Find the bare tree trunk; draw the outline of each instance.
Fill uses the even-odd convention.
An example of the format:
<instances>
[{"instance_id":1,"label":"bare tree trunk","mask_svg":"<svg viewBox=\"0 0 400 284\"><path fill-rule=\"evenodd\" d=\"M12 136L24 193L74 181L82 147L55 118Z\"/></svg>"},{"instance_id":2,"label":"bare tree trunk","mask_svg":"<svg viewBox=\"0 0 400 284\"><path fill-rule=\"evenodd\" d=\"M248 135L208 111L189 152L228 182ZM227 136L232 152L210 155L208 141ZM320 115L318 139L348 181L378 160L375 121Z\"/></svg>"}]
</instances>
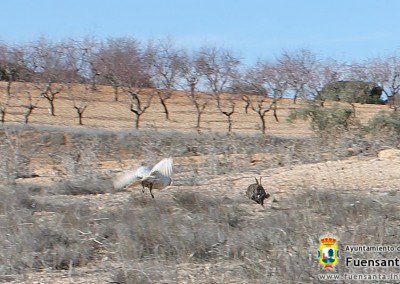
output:
<instances>
[{"instance_id":1,"label":"bare tree trunk","mask_svg":"<svg viewBox=\"0 0 400 284\"><path fill-rule=\"evenodd\" d=\"M80 106L82 107L78 106L75 105L74 108L76 109L78 116L78 121L79 125L83 125L83 114L86 109L88 105Z\"/></svg>"},{"instance_id":2,"label":"bare tree trunk","mask_svg":"<svg viewBox=\"0 0 400 284\"><path fill-rule=\"evenodd\" d=\"M79 111L76 113L78 113L78 117L79 125L83 125L83 113Z\"/></svg>"},{"instance_id":3,"label":"bare tree trunk","mask_svg":"<svg viewBox=\"0 0 400 284\"><path fill-rule=\"evenodd\" d=\"M53 90L51 84L52 83L48 83L42 91L41 94L49 103L50 107L50 114L53 116L55 116L55 101L56 95L58 95L61 91L63 88L63 86L59 87L57 90Z\"/></svg>"},{"instance_id":4,"label":"bare tree trunk","mask_svg":"<svg viewBox=\"0 0 400 284\"><path fill-rule=\"evenodd\" d=\"M160 99L160 101L164 109L164 112L166 116L166 119L169 120L169 113L165 100L167 99Z\"/></svg>"},{"instance_id":5,"label":"bare tree trunk","mask_svg":"<svg viewBox=\"0 0 400 284\"><path fill-rule=\"evenodd\" d=\"M26 104L20 101L21 106L22 106L26 109L26 113L24 115L24 120L25 124L28 124L29 122L29 118L35 108L36 108L39 101L39 99L35 102L33 102L33 99L30 92L27 92L27 96L29 101Z\"/></svg>"},{"instance_id":6,"label":"bare tree trunk","mask_svg":"<svg viewBox=\"0 0 400 284\"><path fill-rule=\"evenodd\" d=\"M279 121L277 114L277 106L276 102L274 102L273 111L274 119L275 117L276 122L280 122Z\"/></svg>"},{"instance_id":7,"label":"bare tree trunk","mask_svg":"<svg viewBox=\"0 0 400 284\"><path fill-rule=\"evenodd\" d=\"M7 82L6 90L8 98L9 97L11 96L11 87L12 81L10 78Z\"/></svg>"},{"instance_id":8,"label":"bare tree trunk","mask_svg":"<svg viewBox=\"0 0 400 284\"><path fill-rule=\"evenodd\" d=\"M6 110L1 109L0 112L1 110L1 123L4 124L5 122Z\"/></svg>"},{"instance_id":9,"label":"bare tree trunk","mask_svg":"<svg viewBox=\"0 0 400 284\"><path fill-rule=\"evenodd\" d=\"M24 116L24 120L25 124L28 124L29 122L29 118L33 111L35 107L36 106L28 105L30 106L26 106L27 110L27 111Z\"/></svg>"},{"instance_id":10,"label":"bare tree trunk","mask_svg":"<svg viewBox=\"0 0 400 284\"><path fill-rule=\"evenodd\" d=\"M228 132L231 132L232 128L232 120L230 114L228 117Z\"/></svg>"},{"instance_id":11,"label":"bare tree trunk","mask_svg":"<svg viewBox=\"0 0 400 284\"><path fill-rule=\"evenodd\" d=\"M168 99L164 98L160 98L160 102L163 107L165 115L167 120L169 120L169 112L166 104L166 100Z\"/></svg>"},{"instance_id":12,"label":"bare tree trunk","mask_svg":"<svg viewBox=\"0 0 400 284\"><path fill-rule=\"evenodd\" d=\"M8 98L6 103L0 103L0 107L1 119L1 123L4 124L5 122L6 113L8 105Z\"/></svg>"},{"instance_id":13,"label":"bare tree trunk","mask_svg":"<svg viewBox=\"0 0 400 284\"><path fill-rule=\"evenodd\" d=\"M114 100L116 103L119 99L119 96L118 85L114 85L113 87L114 91Z\"/></svg>"},{"instance_id":14,"label":"bare tree trunk","mask_svg":"<svg viewBox=\"0 0 400 284\"><path fill-rule=\"evenodd\" d=\"M143 113L144 112L140 112L133 109L132 105L131 104L131 108L130 110L135 114L135 118L134 125L135 129L139 129L139 125L140 117Z\"/></svg>"},{"instance_id":15,"label":"bare tree trunk","mask_svg":"<svg viewBox=\"0 0 400 284\"><path fill-rule=\"evenodd\" d=\"M97 82L96 82L97 80L96 79L99 74L99 72L98 74L96 70L95 73L91 78L90 80L91 82L91 91L97 91Z\"/></svg>"},{"instance_id":16,"label":"bare tree trunk","mask_svg":"<svg viewBox=\"0 0 400 284\"><path fill-rule=\"evenodd\" d=\"M231 116L234 114L234 110L230 111L232 112L221 112L227 117L228 123L228 132L231 132L232 126L232 120Z\"/></svg>"},{"instance_id":17,"label":"bare tree trunk","mask_svg":"<svg viewBox=\"0 0 400 284\"><path fill-rule=\"evenodd\" d=\"M197 114L197 118L196 129L199 130L200 130L201 117L202 113L203 112L198 112Z\"/></svg>"},{"instance_id":18,"label":"bare tree trunk","mask_svg":"<svg viewBox=\"0 0 400 284\"><path fill-rule=\"evenodd\" d=\"M248 114L248 110L250 106L250 100L247 96L243 96L242 99L246 104L245 107L245 113Z\"/></svg>"},{"instance_id":19,"label":"bare tree trunk","mask_svg":"<svg viewBox=\"0 0 400 284\"><path fill-rule=\"evenodd\" d=\"M157 91L158 96L161 104L163 106L164 112L166 116L166 119L169 120L169 112L166 103L167 100L171 98L171 93L167 92L168 93L162 93L161 91Z\"/></svg>"},{"instance_id":20,"label":"bare tree trunk","mask_svg":"<svg viewBox=\"0 0 400 284\"><path fill-rule=\"evenodd\" d=\"M138 94L132 91L128 91L128 92L130 95L131 102L130 103L130 111L134 113L136 115L135 126L136 129L139 129L139 125L140 117L150 106L150 101L151 103L152 96L148 99L147 104L143 106L139 97Z\"/></svg>"},{"instance_id":21,"label":"bare tree trunk","mask_svg":"<svg viewBox=\"0 0 400 284\"><path fill-rule=\"evenodd\" d=\"M142 114L136 114L135 127L135 129L139 129L140 115Z\"/></svg>"},{"instance_id":22,"label":"bare tree trunk","mask_svg":"<svg viewBox=\"0 0 400 284\"><path fill-rule=\"evenodd\" d=\"M228 132L231 132L232 126L232 121L231 117L235 112L235 103L234 99L229 99L229 106L225 106L225 109L228 109L229 107L229 110L224 110L223 109L224 106L222 106L220 97L217 94L217 107L219 111L227 117L228 123Z\"/></svg>"},{"instance_id":23,"label":"bare tree trunk","mask_svg":"<svg viewBox=\"0 0 400 284\"><path fill-rule=\"evenodd\" d=\"M50 108L50 114L53 116L55 116L55 108L54 101L54 97L51 97L53 98L49 100Z\"/></svg>"},{"instance_id":24,"label":"bare tree trunk","mask_svg":"<svg viewBox=\"0 0 400 284\"><path fill-rule=\"evenodd\" d=\"M201 103L200 98L201 97L197 97L193 90L192 90L189 96L190 99L194 105L196 109L197 113L197 119L196 128L199 132L201 125L200 127L201 121L201 117L205 109L209 102L209 99L203 100Z\"/></svg>"},{"instance_id":25,"label":"bare tree trunk","mask_svg":"<svg viewBox=\"0 0 400 284\"><path fill-rule=\"evenodd\" d=\"M265 134L266 132L266 126L265 117L265 113L261 113L260 111L259 115L261 120L261 126L262 134Z\"/></svg>"}]
</instances>

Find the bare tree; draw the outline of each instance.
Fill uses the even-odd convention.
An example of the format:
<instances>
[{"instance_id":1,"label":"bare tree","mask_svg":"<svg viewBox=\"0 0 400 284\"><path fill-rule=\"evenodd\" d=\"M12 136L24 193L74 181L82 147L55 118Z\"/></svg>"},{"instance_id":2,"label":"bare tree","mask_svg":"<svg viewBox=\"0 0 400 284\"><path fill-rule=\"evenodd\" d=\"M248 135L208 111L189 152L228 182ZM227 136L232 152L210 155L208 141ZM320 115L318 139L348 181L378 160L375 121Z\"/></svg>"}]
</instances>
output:
<instances>
[{"instance_id":1,"label":"bare tree","mask_svg":"<svg viewBox=\"0 0 400 284\"><path fill-rule=\"evenodd\" d=\"M145 113L146 110L150 107L152 98L152 95L149 95L147 100L145 104L144 105L142 101L139 97L138 92L135 92L129 89L128 93L130 97L130 111L134 113L136 117L135 120L135 128L139 130L139 124L141 115Z\"/></svg>"},{"instance_id":2,"label":"bare tree","mask_svg":"<svg viewBox=\"0 0 400 284\"><path fill-rule=\"evenodd\" d=\"M264 79L264 85L266 89L266 94L269 94L269 97L272 98L271 107L273 111L273 115L276 121L279 122L277 111L277 104L279 100L283 98L284 95L289 87L287 82L285 80L285 76L279 68L279 65L268 63L270 62L264 62L262 65L262 72ZM262 89L261 92L262 94Z\"/></svg>"},{"instance_id":3,"label":"bare tree","mask_svg":"<svg viewBox=\"0 0 400 284\"><path fill-rule=\"evenodd\" d=\"M152 79L156 88L158 89L157 94L159 98L161 105L163 106L166 119L169 119L169 112L166 104L167 100L171 98L172 94L172 90L176 89L176 84L182 64L182 56L180 55L180 51L176 49L172 41L168 39L165 41L161 41L153 47L150 54L152 61L152 66L151 70L152 74Z\"/></svg>"},{"instance_id":4,"label":"bare tree","mask_svg":"<svg viewBox=\"0 0 400 284\"><path fill-rule=\"evenodd\" d=\"M101 70L102 76L105 80L105 82L112 85L114 90L114 101L118 101L120 92L119 91L122 86L135 85L135 82L129 82L140 74L141 64L140 60L141 56L141 51L140 44L136 39L125 37L120 38L110 38L101 46L99 54L101 62Z\"/></svg>"},{"instance_id":5,"label":"bare tree","mask_svg":"<svg viewBox=\"0 0 400 284\"><path fill-rule=\"evenodd\" d=\"M12 46L5 44L0 44L0 80L6 81L6 92L8 96L11 96L11 89L12 83L18 80L21 81L29 81L30 77L30 71L27 65L25 51L23 46Z\"/></svg>"},{"instance_id":6,"label":"bare tree","mask_svg":"<svg viewBox=\"0 0 400 284\"><path fill-rule=\"evenodd\" d=\"M228 132L231 132L232 128L232 116L235 112L235 108L237 99L237 96L233 94L229 94L227 98L225 99L221 98L221 94L217 94L216 96L217 106L218 110L224 115L227 117L228 128Z\"/></svg>"},{"instance_id":7,"label":"bare tree","mask_svg":"<svg viewBox=\"0 0 400 284\"><path fill-rule=\"evenodd\" d=\"M25 108L24 119L24 123L27 124L29 123L29 118L32 114L35 109L36 109L38 104L40 100L40 97L37 98L33 97L30 91L26 91L25 90L24 95L18 95L18 100L21 107Z\"/></svg>"},{"instance_id":8,"label":"bare tree","mask_svg":"<svg viewBox=\"0 0 400 284\"><path fill-rule=\"evenodd\" d=\"M195 107L197 112L196 129L199 131L201 127L201 121L202 115L212 99L212 97L208 94L200 92L195 92L191 91L188 95L192 103Z\"/></svg>"},{"instance_id":9,"label":"bare tree","mask_svg":"<svg viewBox=\"0 0 400 284\"><path fill-rule=\"evenodd\" d=\"M55 116L55 101L56 95L60 94L60 93L63 89L64 86L61 84L53 89L54 87L50 83L46 85L42 91L41 94L49 103L50 107L49 111L52 116Z\"/></svg>"},{"instance_id":10,"label":"bare tree","mask_svg":"<svg viewBox=\"0 0 400 284\"><path fill-rule=\"evenodd\" d=\"M94 37L88 36L81 41L77 41L75 42L78 47L80 51L80 58L82 67L80 71L83 78L88 78L90 83L90 87L92 91L97 91L97 80L101 73L101 63L99 51L100 46L98 41Z\"/></svg>"},{"instance_id":11,"label":"bare tree","mask_svg":"<svg viewBox=\"0 0 400 284\"><path fill-rule=\"evenodd\" d=\"M69 97L72 102L72 105L75 110L77 114L78 122L79 125L83 125L83 115L93 99L93 91L89 90L89 88L87 85L83 85L84 90L82 92L76 86L72 86L70 83L67 88ZM81 94L76 94L79 92L81 92Z\"/></svg>"},{"instance_id":12,"label":"bare tree","mask_svg":"<svg viewBox=\"0 0 400 284\"><path fill-rule=\"evenodd\" d=\"M142 49L137 40L126 38L120 38L115 40L109 40L107 44L100 53L102 57L103 67L104 72L108 75L108 79L113 81L115 88L119 88L129 97L129 108L131 112L135 114L135 129L139 128L141 115L143 115L150 106L153 95L149 93L146 89L153 87L151 80L152 76L151 72L153 56L153 50L151 45ZM118 93L114 93L114 99L118 100Z\"/></svg>"},{"instance_id":13,"label":"bare tree","mask_svg":"<svg viewBox=\"0 0 400 284\"><path fill-rule=\"evenodd\" d=\"M78 117L78 123L79 125L83 125L83 114L87 108L89 106L90 102L86 100L81 100L73 99L73 106L77 113Z\"/></svg>"},{"instance_id":14,"label":"bare tree","mask_svg":"<svg viewBox=\"0 0 400 284\"><path fill-rule=\"evenodd\" d=\"M69 72L69 66L70 62L65 57L64 45L60 44L54 44L44 38L41 38L32 44L29 49L29 53L32 69L34 73L32 77L32 81L37 89L40 91L41 96L47 100L49 104L49 111L52 116L55 116L55 101L56 97L62 90L64 86L63 85L65 79L70 77Z\"/></svg>"},{"instance_id":15,"label":"bare tree","mask_svg":"<svg viewBox=\"0 0 400 284\"><path fill-rule=\"evenodd\" d=\"M344 73L344 66L336 61L331 59L319 63L316 67L315 71L312 76L310 82L308 83L310 92L312 94L312 98L317 102L319 102L320 106L324 106L324 103L326 99L323 95L323 92L326 87L335 82L340 81Z\"/></svg>"},{"instance_id":16,"label":"bare tree","mask_svg":"<svg viewBox=\"0 0 400 284\"><path fill-rule=\"evenodd\" d=\"M135 114L135 128L138 129L139 125L140 118L150 106L154 93L146 91L149 87L153 87L151 81L152 77L151 73L152 63L152 47L150 43L149 45L141 51L138 51L135 55L134 61L132 63L128 68L121 81L124 82L124 89L128 95L130 99L130 111Z\"/></svg>"},{"instance_id":17,"label":"bare tree","mask_svg":"<svg viewBox=\"0 0 400 284\"><path fill-rule=\"evenodd\" d=\"M200 74L204 79L205 85L212 93L217 105L217 109L224 115L227 117L228 123L228 132L230 132L232 128L232 116L235 112L236 97L232 95L225 100L222 99L222 95L229 89L230 89L234 81L238 76L238 69L241 61L233 55L227 50L221 49L214 47L204 47L199 50L196 60L196 65Z\"/></svg>"},{"instance_id":18,"label":"bare tree","mask_svg":"<svg viewBox=\"0 0 400 284\"><path fill-rule=\"evenodd\" d=\"M236 81L232 88L235 93L242 93L242 100L244 100L252 110L258 114L261 122L261 130L264 135L266 132L266 116L268 112L272 110L275 119L278 123L279 121L277 114L277 107L278 101L282 98L285 91L285 85L279 77L279 73L275 66L265 62L259 62L253 67L249 68L241 79ZM267 95L270 90L271 97Z\"/></svg>"},{"instance_id":19,"label":"bare tree","mask_svg":"<svg viewBox=\"0 0 400 284\"><path fill-rule=\"evenodd\" d=\"M227 50L220 49L213 47L204 47L199 50L196 60L196 64L201 76L205 77L205 84L208 89L214 94L220 94L229 89L234 81L238 76L238 69L241 63L240 60L233 55Z\"/></svg>"},{"instance_id":20,"label":"bare tree","mask_svg":"<svg viewBox=\"0 0 400 284\"><path fill-rule=\"evenodd\" d=\"M169 111L167 107L166 101L170 99L172 96L172 92L169 92L161 90L157 90L157 94L160 102L163 107L165 115L167 120L169 120Z\"/></svg>"},{"instance_id":21,"label":"bare tree","mask_svg":"<svg viewBox=\"0 0 400 284\"><path fill-rule=\"evenodd\" d=\"M241 76L236 76L232 84L229 89L229 91L239 97L245 104L244 108L247 115L248 111L251 106L251 97L254 95L261 95L267 92L264 85L265 81L265 75L263 71L264 67L263 68L263 63L259 61L254 67L250 67L239 75Z\"/></svg>"},{"instance_id":22,"label":"bare tree","mask_svg":"<svg viewBox=\"0 0 400 284\"><path fill-rule=\"evenodd\" d=\"M384 91L388 97L396 98L400 93L400 59L396 56L392 56L385 58L385 61L383 62L381 70L385 77L381 81L381 86ZM399 106L400 104L400 100L394 103ZM374 77L379 74L373 74Z\"/></svg>"},{"instance_id":23,"label":"bare tree","mask_svg":"<svg viewBox=\"0 0 400 284\"><path fill-rule=\"evenodd\" d=\"M266 115L269 111L273 110L274 116L277 122L279 122L277 115L277 103L279 99L280 98L275 96L271 98L269 98L266 93L265 95L257 96L253 96L254 100L251 101L251 107L253 111L257 113L261 121L261 130L264 135L266 132Z\"/></svg>"},{"instance_id":24,"label":"bare tree","mask_svg":"<svg viewBox=\"0 0 400 284\"><path fill-rule=\"evenodd\" d=\"M298 97L306 99L310 96L309 84L312 80L318 61L316 55L309 50L305 49L302 49L298 51L293 53L284 52L278 60L278 64L277 68L285 75L285 79L287 83L290 87L293 92L293 103L295 104Z\"/></svg>"},{"instance_id":25,"label":"bare tree","mask_svg":"<svg viewBox=\"0 0 400 284\"><path fill-rule=\"evenodd\" d=\"M10 60L10 49L8 45L2 44L0 47L0 79L5 81L7 82L6 91L7 95L10 96L11 94L11 86L12 84L15 80L16 71L16 67Z\"/></svg>"},{"instance_id":26,"label":"bare tree","mask_svg":"<svg viewBox=\"0 0 400 284\"><path fill-rule=\"evenodd\" d=\"M61 52L59 55L60 57L59 64L61 67L61 72L58 73L57 78L57 82L67 84L74 83L86 84L87 78L85 77L86 71L87 66L85 57L86 55L81 46L79 42L72 40L66 40L60 43Z\"/></svg>"},{"instance_id":27,"label":"bare tree","mask_svg":"<svg viewBox=\"0 0 400 284\"><path fill-rule=\"evenodd\" d=\"M183 51L181 57L182 55L182 63L180 67L180 71L179 75L181 80L180 81L180 85L183 89L187 91L188 98L194 106L197 112L196 129L199 131L201 127L201 121L202 115L209 104L212 98L212 96L207 93L202 92L198 90L198 86L201 80L201 73L196 62L196 56L190 55L185 51Z\"/></svg>"},{"instance_id":28,"label":"bare tree","mask_svg":"<svg viewBox=\"0 0 400 284\"><path fill-rule=\"evenodd\" d=\"M350 65L350 72L349 77L356 80L360 80L366 82L376 83L387 97L389 106L396 111L400 106L400 59L396 55L392 55L382 58L369 59L361 63L355 63Z\"/></svg>"}]
</instances>

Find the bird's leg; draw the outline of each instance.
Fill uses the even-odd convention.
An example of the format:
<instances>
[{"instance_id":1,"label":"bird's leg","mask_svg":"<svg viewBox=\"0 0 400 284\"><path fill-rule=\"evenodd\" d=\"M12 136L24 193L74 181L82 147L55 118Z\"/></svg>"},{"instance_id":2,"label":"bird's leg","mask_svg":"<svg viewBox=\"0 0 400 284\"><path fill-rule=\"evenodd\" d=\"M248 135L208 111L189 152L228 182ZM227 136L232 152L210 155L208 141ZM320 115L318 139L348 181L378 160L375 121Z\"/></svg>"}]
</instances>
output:
<instances>
[{"instance_id":1,"label":"bird's leg","mask_svg":"<svg viewBox=\"0 0 400 284\"><path fill-rule=\"evenodd\" d=\"M153 199L154 197L154 195L152 193L152 183L149 188L151 196L152 196Z\"/></svg>"},{"instance_id":2,"label":"bird's leg","mask_svg":"<svg viewBox=\"0 0 400 284\"><path fill-rule=\"evenodd\" d=\"M144 185L142 183L142 193L144 193L145 189Z\"/></svg>"}]
</instances>

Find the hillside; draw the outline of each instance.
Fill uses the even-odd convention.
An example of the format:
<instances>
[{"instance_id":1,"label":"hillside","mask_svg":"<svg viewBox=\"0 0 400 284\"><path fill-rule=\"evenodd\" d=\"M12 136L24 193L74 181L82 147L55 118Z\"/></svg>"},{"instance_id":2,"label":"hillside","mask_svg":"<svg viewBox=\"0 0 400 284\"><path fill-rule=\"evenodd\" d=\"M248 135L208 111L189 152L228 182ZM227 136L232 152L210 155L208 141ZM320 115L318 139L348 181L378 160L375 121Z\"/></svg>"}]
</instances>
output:
<instances>
[{"instance_id":1,"label":"hillside","mask_svg":"<svg viewBox=\"0 0 400 284\"><path fill-rule=\"evenodd\" d=\"M108 129L134 129L135 114L130 111L130 101L126 95L120 94L120 101L114 102L113 91L111 87L100 86L97 92L93 94L86 91L83 87L78 85L71 90L63 91L55 97L55 116L49 115L49 102L40 96L39 91L31 86L21 86L16 88L26 88L31 89L32 102L36 107L29 118L31 124L43 124L61 126L78 126L78 117L74 105L74 100L77 107L87 102L88 106L83 115L83 123L85 127ZM170 120L166 120L164 111L157 95L151 99L151 105L141 117L140 122L140 129L158 130L195 131L197 112L195 106L183 92L175 92L166 102L170 115ZM311 134L307 122L298 121L294 124L286 122L291 109L301 106L301 99L298 104L294 105L291 99L281 99L278 103L277 115L280 122L276 122L272 111L266 112L266 133L272 135L295 136L302 136ZM248 113L244 112L246 103L239 98L235 100L235 112L232 116L233 120L232 132L241 133L260 133L260 127L261 123L257 113L248 108ZM210 100L206 107L202 118L201 129L204 131L227 132L227 117L217 109L215 100ZM24 106L29 105L29 98L22 92L17 96L12 97L8 103L6 122L24 123L24 114L28 111ZM389 110L387 106L381 105L355 104L356 115L362 122L366 122L381 110ZM141 97L144 105L148 102L148 94L144 93ZM263 106L263 110L268 109L269 100ZM350 104L343 104L344 107L350 107Z\"/></svg>"},{"instance_id":2,"label":"hillside","mask_svg":"<svg viewBox=\"0 0 400 284\"><path fill-rule=\"evenodd\" d=\"M133 130L133 117L127 98L122 96L120 102L114 102L111 88L102 87L90 101L83 118L84 126L78 126L72 99L64 93L55 99L56 116L50 116L46 100L40 100L27 125L22 125L24 109L18 100L12 100L0 136L1 173L0 196L0 243L4 247L0 264L0 282L9 283L319 283L318 274L325 273L316 259L320 236L328 232L337 236L342 244L397 244L400 215L398 190L400 158L395 142L360 136L356 133L320 140L312 134L306 122L288 123L286 119L291 108L302 106L286 99L279 102L278 123L268 112L267 135L261 135L259 118L250 110L246 115L243 101L237 101L232 133L227 134L226 118L211 102L204 114L202 131L196 132L196 111L190 100L178 92L167 103L170 108L171 121L167 121L157 97L142 117L140 130ZM117 192L112 188L111 177L124 170L133 169L143 164L152 165L162 157L175 157L173 184L164 190L154 192L155 198L137 188ZM247 186L260 176L264 186L271 195L263 208L244 196ZM356 115L364 123L386 106L356 105ZM378 269L346 267L344 261L340 259L338 271L348 273L375 273ZM390 257L384 254L357 254L361 257ZM397 272L388 267L384 273Z\"/></svg>"}]
</instances>

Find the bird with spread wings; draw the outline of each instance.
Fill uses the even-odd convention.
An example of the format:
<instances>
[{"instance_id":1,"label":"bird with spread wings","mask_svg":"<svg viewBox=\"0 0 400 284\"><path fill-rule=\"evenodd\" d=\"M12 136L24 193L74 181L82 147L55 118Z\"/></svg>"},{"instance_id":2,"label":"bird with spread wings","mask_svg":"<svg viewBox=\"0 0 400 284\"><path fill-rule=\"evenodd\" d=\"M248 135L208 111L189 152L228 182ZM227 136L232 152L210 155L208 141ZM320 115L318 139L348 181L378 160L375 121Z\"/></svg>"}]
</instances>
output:
<instances>
[{"instance_id":1,"label":"bird with spread wings","mask_svg":"<svg viewBox=\"0 0 400 284\"><path fill-rule=\"evenodd\" d=\"M128 171L124 172L113 179L113 185L116 190L121 190L127 187L135 186L141 184L142 186L142 193L146 187L149 188L151 196L154 198L152 191L154 189L162 189L170 185L171 185L172 168L173 164L173 158L165 158L159 162L151 169L146 166L142 166L137 169L133 171Z\"/></svg>"}]
</instances>

